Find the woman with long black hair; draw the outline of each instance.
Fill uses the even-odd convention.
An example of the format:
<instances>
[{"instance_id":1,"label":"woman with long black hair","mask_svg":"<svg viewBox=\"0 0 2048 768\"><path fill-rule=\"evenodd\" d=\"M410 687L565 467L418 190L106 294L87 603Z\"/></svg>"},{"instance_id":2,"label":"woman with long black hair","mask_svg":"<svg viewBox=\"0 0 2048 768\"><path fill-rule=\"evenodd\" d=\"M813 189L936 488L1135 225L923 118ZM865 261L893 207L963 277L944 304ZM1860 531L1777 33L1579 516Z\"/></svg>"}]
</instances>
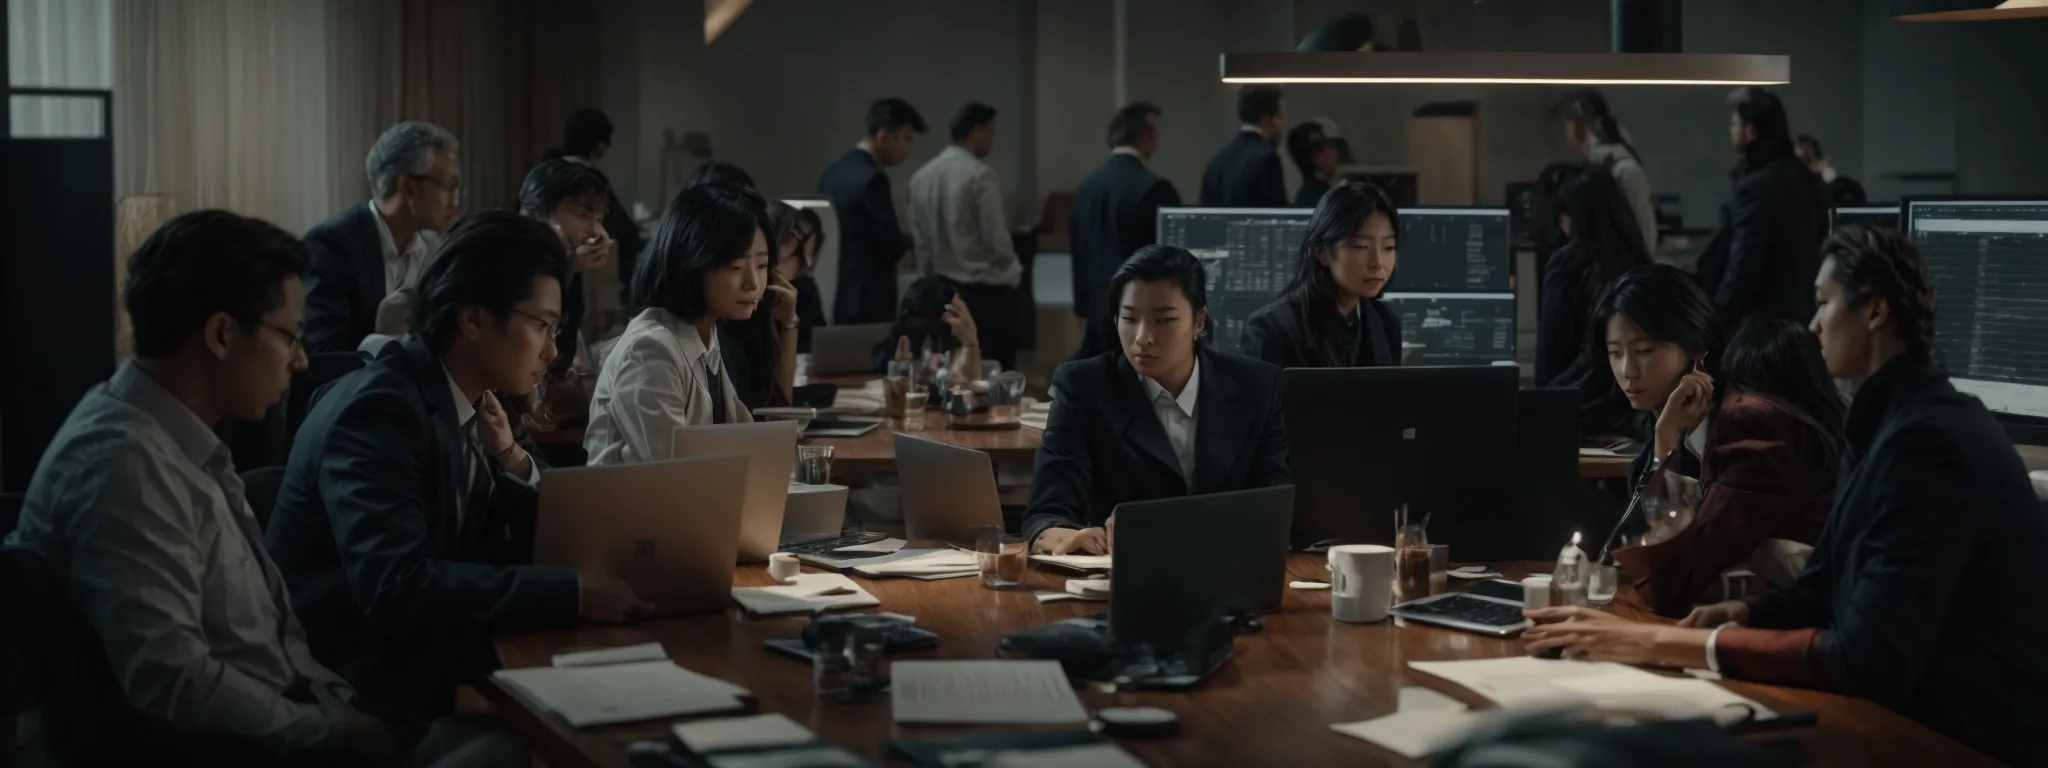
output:
<instances>
[{"instance_id":1,"label":"woman with long black hair","mask_svg":"<svg viewBox=\"0 0 2048 768\"><path fill-rule=\"evenodd\" d=\"M2048 583L2037 576L2040 553L2048 550L2048 523L2010 439L1980 400L1958 392L1934 357L1934 303L1926 270L1912 243L1893 231L1850 228L1828 239L1815 287L1817 310L1809 326L1832 378L1861 382L1844 422L1839 494L1807 567L1795 581L1759 596L1696 608L1677 626L1637 623L1582 607L1530 611L1539 624L1523 634L1533 652L1562 649L1566 656L1682 668L1708 668L1728 677L1765 683L1816 687L1867 698L2007 763L2033 766L2048 756L2048 731L2039 724L2048 707L2048 656L2040 652L2039 638L2048 633Z\"/></svg>"},{"instance_id":2,"label":"woman with long black hair","mask_svg":"<svg viewBox=\"0 0 2048 768\"><path fill-rule=\"evenodd\" d=\"M671 458L674 431L680 427L752 421L750 413L735 385L739 372L728 370L719 339L740 343L748 372L774 371L774 376L750 376L763 403L786 402L794 373L795 291L773 274L778 239L765 201L754 191L718 184L687 187L668 207L645 259L638 266L630 296L640 309L607 356L592 395L585 445L592 466ZM721 334L724 325L738 326L736 334Z\"/></svg>"},{"instance_id":3,"label":"woman with long black hair","mask_svg":"<svg viewBox=\"0 0 2048 768\"><path fill-rule=\"evenodd\" d=\"M1655 204L1644 164L1610 109L1603 95L1591 88L1575 92L1561 107L1567 141L1582 152L1589 163L1601 168L1617 182L1633 216L1646 252L1654 252L1658 244Z\"/></svg>"},{"instance_id":4,"label":"woman with long black hair","mask_svg":"<svg viewBox=\"0 0 2048 768\"><path fill-rule=\"evenodd\" d=\"M1538 387L1572 385L1594 366L1599 357L1587 355L1585 340L1590 328L1591 310L1607 287L1627 271L1652 263L1638 236L1636 222L1618 184L1595 166L1582 165L1579 172L1561 186L1557 195L1559 227L1569 239L1545 264L1539 299L1539 319L1534 382Z\"/></svg>"},{"instance_id":5,"label":"woman with long black hair","mask_svg":"<svg viewBox=\"0 0 2048 768\"><path fill-rule=\"evenodd\" d=\"M1346 181L1332 188L1317 205L1300 248L1296 273L1279 300L1248 317L1240 342L1242 353L1280 367L1371 367L1399 365L1401 353L1400 318L1378 300L1396 269L1399 222L1397 210L1383 190L1363 181Z\"/></svg>"}]
</instances>

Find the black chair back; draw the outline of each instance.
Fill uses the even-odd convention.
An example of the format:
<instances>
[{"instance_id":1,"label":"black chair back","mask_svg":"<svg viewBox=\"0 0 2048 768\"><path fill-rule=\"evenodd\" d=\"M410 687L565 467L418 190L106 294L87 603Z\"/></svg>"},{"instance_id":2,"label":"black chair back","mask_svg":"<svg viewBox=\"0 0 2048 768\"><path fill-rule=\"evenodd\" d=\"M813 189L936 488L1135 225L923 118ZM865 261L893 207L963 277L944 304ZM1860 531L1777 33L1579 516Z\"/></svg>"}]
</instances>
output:
<instances>
[{"instance_id":1,"label":"black chair back","mask_svg":"<svg viewBox=\"0 0 2048 768\"><path fill-rule=\"evenodd\" d=\"M0 647L4 649L10 694L8 720L17 712L38 708L51 752L66 766L156 764L162 756L128 735L142 733L140 717L128 706L112 673L97 635L85 617L71 606L64 576L47 558L25 546L0 547L0 608L11 628L0 635Z\"/></svg>"},{"instance_id":2,"label":"black chair back","mask_svg":"<svg viewBox=\"0 0 2048 768\"><path fill-rule=\"evenodd\" d=\"M244 486L245 497L259 525L259 529L266 529L278 496L285 470L282 466L260 468L243 472L240 476Z\"/></svg>"},{"instance_id":3,"label":"black chair back","mask_svg":"<svg viewBox=\"0 0 2048 768\"><path fill-rule=\"evenodd\" d=\"M362 353L352 351L314 354L309 356L307 369L293 376L287 399L285 428L287 441L294 440L297 432L311 406L315 395L320 388L340 377L365 367L369 361Z\"/></svg>"}]
</instances>

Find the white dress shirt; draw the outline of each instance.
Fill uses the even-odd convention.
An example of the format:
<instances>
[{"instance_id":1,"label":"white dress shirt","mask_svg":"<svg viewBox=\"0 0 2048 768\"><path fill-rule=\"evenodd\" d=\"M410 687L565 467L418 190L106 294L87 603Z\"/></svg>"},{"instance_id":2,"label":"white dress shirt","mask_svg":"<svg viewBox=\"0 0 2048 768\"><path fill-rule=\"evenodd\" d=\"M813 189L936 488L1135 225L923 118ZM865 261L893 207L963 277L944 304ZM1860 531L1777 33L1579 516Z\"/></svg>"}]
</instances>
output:
<instances>
[{"instance_id":1,"label":"white dress shirt","mask_svg":"<svg viewBox=\"0 0 2048 768\"><path fill-rule=\"evenodd\" d=\"M1001 186L995 169L959 145L950 145L914 174L909 183L911 230L919 264L963 284L1015 287L1021 283L1022 267L1015 253L1003 207Z\"/></svg>"},{"instance_id":2,"label":"white dress shirt","mask_svg":"<svg viewBox=\"0 0 2048 768\"><path fill-rule=\"evenodd\" d=\"M132 362L123 364L110 380L89 390L68 417L31 479L18 529L9 540L42 553L67 577L71 602L96 629L127 702L144 717L175 730L229 735L271 748L296 751L339 747L345 728L345 703L355 696L350 686L311 657L303 628L292 612L286 583L261 544L262 536L226 447L199 417Z\"/></svg>"},{"instance_id":3,"label":"white dress shirt","mask_svg":"<svg viewBox=\"0 0 2048 768\"><path fill-rule=\"evenodd\" d=\"M605 359L592 394L585 444L589 465L624 464L673 458L673 435L678 428L714 424L714 408L709 382L715 373L723 381L717 396L724 398L729 422L748 423L753 418L734 390L730 375L724 375L717 332L706 343L694 325L661 308L649 308L632 319Z\"/></svg>"},{"instance_id":4,"label":"white dress shirt","mask_svg":"<svg viewBox=\"0 0 2048 768\"><path fill-rule=\"evenodd\" d=\"M1121 145L1112 149L1111 155L1127 155L1138 159L1142 164L1145 162L1143 154L1136 148L1128 145Z\"/></svg>"},{"instance_id":5,"label":"white dress shirt","mask_svg":"<svg viewBox=\"0 0 2048 768\"><path fill-rule=\"evenodd\" d=\"M385 266L385 296L394 294L405 288L415 287L428 260L439 243L440 235L426 230L417 231L402 253L398 247L394 237L379 211L375 200L371 200L369 204L373 219L376 223Z\"/></svg>"},{"instance_id":6,"label":"white dress shirt","mask_svg":"<svg viewBox=\"0 0 2048 768\"><path fill-rule=\"evenodd\" d=\"M1177 397L1152 380L1141 375L1140 379L1180 466L1181 473L1189 488L1193 489L1196 458L1196 433L1200 364L1198 360L1186 384Z\"/></svg>"}]
</instances>

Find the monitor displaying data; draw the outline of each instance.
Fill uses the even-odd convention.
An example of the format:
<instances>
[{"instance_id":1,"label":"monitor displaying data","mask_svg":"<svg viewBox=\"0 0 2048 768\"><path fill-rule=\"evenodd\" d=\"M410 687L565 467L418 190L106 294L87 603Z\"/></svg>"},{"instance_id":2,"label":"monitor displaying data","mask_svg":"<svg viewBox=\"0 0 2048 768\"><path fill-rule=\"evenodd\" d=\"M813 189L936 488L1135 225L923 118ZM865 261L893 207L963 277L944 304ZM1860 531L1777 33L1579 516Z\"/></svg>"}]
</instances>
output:
<instances>
[{"instance_id":1,"label":"monitor displaying data","mask_svg":"<svg viewBox=\"0 0 2048 768\"><path fill-rule=\"evenodd\" d=\"M1932 287L1936 310L1935 351L1959 389L1977 396L1995 412L2048 419L2048 196L2030 200L1931 199L1908 201L1905 211L1907 234L1923 257Z\"/></svg>"},{"instance_id":2,"label":"monitor displaying data","mask_svg":"<svg viewBox=\"0 0 2048 768\"><path fill-rule=\"evenodd\" d=\"M1900 225L1900 205L1881 205L1839 206L1831 209L1831 230L1851 226L1890 228L1896 230Z\"/></svg>"},{"instance_id":3,"label":"monitor displaying data","mask_svg":"<svg viewBox=\"0 0 2048 768\"><path fill-rule=\"evenodd\" d=\"M1515 306L1509 214L1506 208L1403 208L1396 271L1383 299L1402 320L1403 343L1420 346L1418 365L1477 365L1515 361ZM1189 249L1207 267L1210 337L1218 349L1237 352L1246 318L1279 298L1295 273L1311 209L1166 208L1159 213L1159 242Z\"/></svg>"}]
</instances>

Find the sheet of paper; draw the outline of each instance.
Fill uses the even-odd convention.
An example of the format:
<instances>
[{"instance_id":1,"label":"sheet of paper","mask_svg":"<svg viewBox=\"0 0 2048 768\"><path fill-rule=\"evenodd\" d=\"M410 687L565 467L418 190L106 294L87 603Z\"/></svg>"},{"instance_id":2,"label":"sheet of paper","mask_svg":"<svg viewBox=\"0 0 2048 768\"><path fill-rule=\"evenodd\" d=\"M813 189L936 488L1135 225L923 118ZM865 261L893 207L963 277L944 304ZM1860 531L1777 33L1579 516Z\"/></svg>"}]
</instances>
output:
<instances>
[{"instance_id":1,"label":"sheet of paper","mask_svg":"<svg viewBox=\"0 0 2048 768\"><path fill-rule=\"evenodd\" d=\"M1047 590L1035 592L1035 597L1042 604L1044 603L1066 601L1080 601L1085 599L1079 595L1061 591L1054 591Z\"/></svg>"},{"instance_id":2,"label":"sheet of paper","mask_svg":"<svg viewBox=\"0 0 2048 768\"><path fill-rule=\"evenodd\" d=\"M1504 708L1566 706L1586 703L1584 694L1558 685L1559 681L1610 675L1653 681L1660 679L1657 675L1617 663L1543 659L1523 656L1463 661L1408 662L1410 668L1459 684Z\"/></svg>"},{"instance_id":3,"label":"sheet of paper","mask_svg":"<svg viewBox=\"0 0 2048 768\"><path fill-rule=\"evenodd\" d=\"M838 548L832 551L836 553L878 553L882 554L893 553L903 549L907 544L906 540L895 538L888 538L871 543Z\"/></svg>"},{"instance_id":4,"label":"sheet of paper","mask_svg":"<svg viewBox=\"0 0 2048 768\"><path fill-rule=\"evenodd\" d=\"M582 667L540 667L499 670L493 673L496 680L519 690L540 707L556 714L574 728L685 715L707 714L741 709L744 689L721 680L702 675L665 661Z\"/></svg>"},{"instance_id":5,"label":"sheet of paper","mask_svg":"<svg viewBox=\"0 0 2048 768\"><path fill-rule=\"evenodd\" d=\"M1084 722L1088 718L1058 662L1047 660L912 661L897 661L892 667L892 704L894 721L900 723L969 724L1060 724Z\"/></svg>"},{"instance_id":6,"label":"sheet of paper","mask_svg":"<svg viewBox=\"0 0 2048 768\"><path fill-rule=\"evenodd\" d=\"M1651 675L1647 680L1634 676L1600 675L1557 681L1557 686L1584 696L1593 705L1605 709L1653 712L1672 718L1703 717L1738 719L1753 711L1759 721L1777 716L1773 711L1714 682L1690 677L1666 677Z\"/></svg>"},{"instance_id":7,"label":"sheet of paper","mask_svg":"<svg viewBox=\"0 0 2048 768\"><path fill-rule=\"evenodd\" d=\"M857 573L874 576L903 576L924 573L954 573L964 570L974 570L979 568L977 557L974 553L950 549L926 551L925 553L881 563L866 563L852 567Z\"/></svg>"},{"instance_id":8,"label":"sheet of paper","mask_svg":"<svg viewBox=\"0 0 2048 768\"><path fill-rule=\"evenodd\" d=\"M583 667L625 663L661 661L669 658L661 643L655 642L622 647L594 649L554 654L551 661L554 667Z\"/></svg>"},{"instance_id":9,"label":"sheet of paper","mask_svg":"<svg viewBox=\"0 0 2048 768\"><path fill-rule=\"evenodd\" d=\"M821 573L800 573L792 584L769 587L735 588L731 590L734 599L749 611L765 615L880 605L880 601L853 580L841 573Z\"/></svg>"},{"instance_id":10,"label":"sheet of paper","mask_svg":"<svg viewBox=\"0 0 2048 768\"><path fill-rule=\"evenodd\" d=\"M1469 709L1464 703L1435 690L1420 686L1403 686L1397 693L1397 712L1443 711L1461 711Z\"/></svg>"},{"instance_id":11,"label":"sheet of paper","mask_svg":"<svg viewBox=\"0 0 2048 768\"><path fill-rule=\"evenodd\" d=\"M1107 571L1111 569L1111 555L1032 555L1030 559L1035 562L1048 564L1081 571Z\"/></svg>"},{"instance_id":12,"label":"sheet of paper","mask_svg":"<svg viewBox=\"0 0 2048 768\"><path fill-rule=\"evenodd\" d=\"M996 753L984 765L988 768L1144 768L1144 764L1112 742L1090 745L1032 750L1013 750Z\"/></svg>"},{"instance_id":13,"label":"sheet of paper","mask_svg":"<svg viewBox=\"0 0 2048 768\"><path fill-rule=\"evenodd\" d=\"M781 714L771 713L747 717L714 719L677 724L672 729L675 736L682 744L700 755L720 751L807 743L817 739L814 733Z\"/></svg>"},{"instance_id":14,"label":"sheet of paper","mask_svg":"<svg viewBox=\"0 0 2048 768\"><path fill-rule=\"evenodd\" d=\"M1331 729L1341 734L1372 743L1409 759L1420 759L1456 744L1486 717L1484 713L1461 710L1425 710L1397 713L1361 722L1330 725Z\"/></svg>"}]
</instances>

